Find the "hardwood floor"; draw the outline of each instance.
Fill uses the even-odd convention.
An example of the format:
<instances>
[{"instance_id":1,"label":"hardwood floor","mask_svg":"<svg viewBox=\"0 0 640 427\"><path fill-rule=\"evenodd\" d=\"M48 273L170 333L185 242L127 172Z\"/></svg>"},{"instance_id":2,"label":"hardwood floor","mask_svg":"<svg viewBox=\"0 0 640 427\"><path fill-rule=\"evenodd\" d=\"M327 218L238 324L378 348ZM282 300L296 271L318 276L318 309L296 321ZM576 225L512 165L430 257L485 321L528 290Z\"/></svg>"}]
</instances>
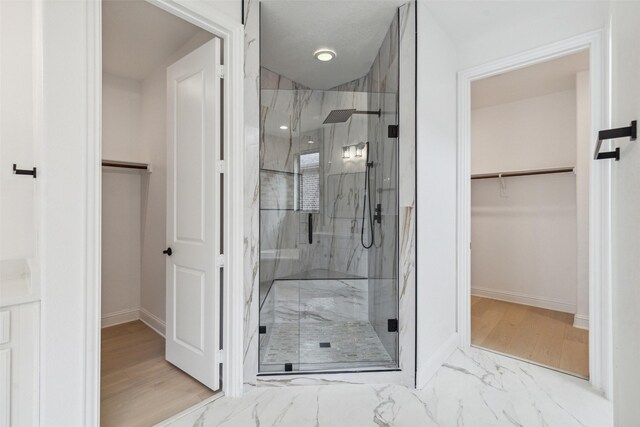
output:
<instances>
[{"instance_id":1,"label":"hardwood floor","mask_svg":"<svg viewBox=\"0 0 640 427\"><path fill-rule=\"evenodd\" d=\"M180 412L212 396L214 392L164 360L165 343L164 338L140 321L127 323L102 329L101 404L101 427L136 427L151 426Z\"/></svg>"},{"instance_id":2,"label":"hardwood floor","mask_svg":"<svg viewBox=\"0 0 640 427\"><path fill-rule=\"evenodd\" d=\"M572 314L474 296L471 297L472 331L472 344L573 373L583 377L588 377L588 331L573 327L573 318Z\"/></svg>"}]
</instances>

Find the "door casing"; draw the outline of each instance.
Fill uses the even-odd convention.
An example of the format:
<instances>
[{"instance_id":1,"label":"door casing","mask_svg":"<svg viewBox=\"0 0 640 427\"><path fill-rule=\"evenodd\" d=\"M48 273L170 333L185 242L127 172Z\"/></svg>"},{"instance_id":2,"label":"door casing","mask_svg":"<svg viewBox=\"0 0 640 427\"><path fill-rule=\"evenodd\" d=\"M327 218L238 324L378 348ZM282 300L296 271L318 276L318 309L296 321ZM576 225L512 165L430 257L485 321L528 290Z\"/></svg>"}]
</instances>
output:
<instances>
[{"instance_id":1,"label":"door casing","mask_svg":"<svg viewBox=\"0 0 640 427\"><path fill-rule=\"evenodd\" d=\"M595 149L597 131L609 127L610 115L607 72L606 30L597 30L461 71L458 75L457 156L457 327L460 348L468 348L471 344L471 317L470 308L471 286L470 214L471 210L470 189L471 167L471 83L477 80L536 64L588 49L590 58L591 140L590 153ZM593 386L604 391L607 398L612 395L612 337L611 288L612 284L611 233L611 167L609 162L591 162L589 176L589 361L590 382Z\"/></svg>"}]
</instances>

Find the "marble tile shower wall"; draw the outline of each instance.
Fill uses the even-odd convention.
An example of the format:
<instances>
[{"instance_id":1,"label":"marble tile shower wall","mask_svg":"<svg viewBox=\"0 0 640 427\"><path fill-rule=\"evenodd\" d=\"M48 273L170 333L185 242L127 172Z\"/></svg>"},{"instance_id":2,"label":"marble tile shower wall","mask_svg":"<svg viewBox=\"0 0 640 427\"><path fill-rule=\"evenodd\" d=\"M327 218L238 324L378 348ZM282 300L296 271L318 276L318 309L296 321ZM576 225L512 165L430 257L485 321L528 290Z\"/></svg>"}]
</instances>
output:
<instances>
[{"instance_id":1,"label":"marble tile shower wall","mask_svg":"<svg viewBox=\"0 0 640 427\"><path fill-rule=\"evenodd\" d=\"M314 104L310 98L307 88L262 67L260 75L260 120L260 258L260 282L263 289L275 279L303 271L305 266L300 262L298 214L295 210L294 192L296 187L295 161L299 153L300 110L306 107L313 108ZM288 129L279 129L285 125ZM280 202L275 204L272 200Z\"/></svg>"},{"instance_id":2,"label":"marble tile shower wall","mask_svg":"<svg viewBox=\"0 0 640 427\"><path fill-rule=\"evenodd\" d=\"M366 277L368 273L367 251L360 245L360 236L365 162L364 157L342 158L342 147L367 141L368 122L365 116L357 116L345 124L323 125L322 122L332 109L353 107L364 110L368 104L368 94L364 92L324 91L310 90L263 67L261 74L261 126L260 149L261 179L260 282L264 284L304 271L323 269ZM308 243L307 212L295 211L294 188L299 176L295 167L299 154L314 151L320 152L322 177L320 210L313 213L313 244ZM282 125L288 126L287 130L279 129Z\"/></svg>"},{"instance_id":3,"label":"marble tile shower wall","mask_svg":"<svg viewBox=\"0 0 640 427\"><path fill-rule=\"evenodd\" d=\"M260 143L260 54L259 45L260 41L259 0L244 0L243 21L245 25L244 40L244 147L244 195L245 199L244 208L244 276L243 280L244 296L243 315L244 319L243 336L244 345L243 352L243 374L245 384L255 384L258 367L259 325L259 291L260 283L258 274L260 257L259 248L259 227L260 211L259 207Z\"/></svg>"}]
</instances>

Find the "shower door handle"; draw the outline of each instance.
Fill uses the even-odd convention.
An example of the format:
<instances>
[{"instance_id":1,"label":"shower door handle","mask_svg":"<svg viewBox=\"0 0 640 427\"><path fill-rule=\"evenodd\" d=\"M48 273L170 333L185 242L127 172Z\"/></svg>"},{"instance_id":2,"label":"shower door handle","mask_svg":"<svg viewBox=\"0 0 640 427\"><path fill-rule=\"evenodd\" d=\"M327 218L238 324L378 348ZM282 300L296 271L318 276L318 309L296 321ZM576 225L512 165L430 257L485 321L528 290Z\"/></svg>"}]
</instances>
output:
<instances>
[{"instance_id":1,"label":"shower door handle","mask_svg":"<svg viewBox=\"0 0 640 427\"><path fill-rule=\"evenodd\" d=\"M313 218L311 213L309 213L308 216L308 243L311 244L313 243Z\"/></svg>"}]
</instances>

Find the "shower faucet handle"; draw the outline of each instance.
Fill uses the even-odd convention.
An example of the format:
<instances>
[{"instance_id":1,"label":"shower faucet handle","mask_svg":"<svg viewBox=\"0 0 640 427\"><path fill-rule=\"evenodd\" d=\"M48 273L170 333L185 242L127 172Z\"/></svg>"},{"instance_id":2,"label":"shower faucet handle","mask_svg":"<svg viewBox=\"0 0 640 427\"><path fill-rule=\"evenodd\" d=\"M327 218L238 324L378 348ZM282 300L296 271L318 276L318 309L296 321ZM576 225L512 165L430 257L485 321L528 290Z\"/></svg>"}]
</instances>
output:
<instances>
[{"instance_id":1,"label":"shower faucet handle","mask_svg":"<svg viewBox=\"0 0 640 427\"><path fill-rule=\"evenodd\" d=\"M379 202L376 206L373 218L376 223L381 224L382 214L381 215L382 208L380 203Z\"/></svg>"}]
</instances>

